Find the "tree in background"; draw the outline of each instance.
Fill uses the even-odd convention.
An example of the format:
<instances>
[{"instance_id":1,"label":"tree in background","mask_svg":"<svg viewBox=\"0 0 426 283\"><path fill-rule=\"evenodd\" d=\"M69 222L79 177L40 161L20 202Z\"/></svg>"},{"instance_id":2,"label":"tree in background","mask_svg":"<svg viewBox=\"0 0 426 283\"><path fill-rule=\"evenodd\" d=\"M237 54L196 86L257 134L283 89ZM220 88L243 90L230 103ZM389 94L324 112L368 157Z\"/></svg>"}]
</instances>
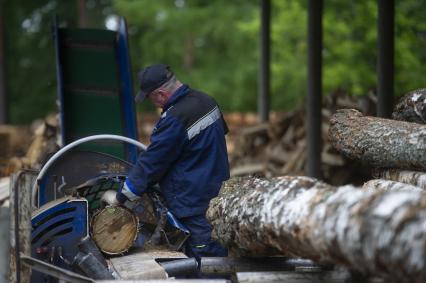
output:
<instances>
[{"instance_id":1,"label":"tree in background","mask_svg":"<svg viewBox=\"0 0 426 283\"><path fill-rule=\"evenodd\" d=\"M78 11L85 5L87 26L105 29L105 19L114 15L124 16L128 21L132 63L135 75L137 70L151 63L164 62L172 66L181 80L195 87L214 95L225 111L256 111L257 78L259 45L259 0L214 1L202 0L78 0L72 1L48 0L35 0L31 1L15 0L5 2L6 39L5 43L6 59L6 76L12 123L24 123L38 117L43 117L47 111L55 110L56 85L53 43L50 34L50 23L54 14L58 14L62 25L78 27ZM377 0L351 1L329 0L324 3L323 91L325 95L337 91L354 95L362 95L376 90L377 39ZM307 54L307 2L298 0L272 0L271 36L272 44L271 60L272 108L276 110L289 110L300 105L306 92ZM425 87L426 31L426 6L422 0L396 1L395 56L395 94L400 95L412 89Z\"/></svg>"},{"instance_id":2,"label":"tree in background","mask_svg":"<svg viewBox=\"0 0 426 283\"><path fill-rule=\"evenodd\" d=\"M134 1L126 0L113 0L114 7L118 13L126 17L130 25L135 32L130 38L133 52L133 65L139 67L156 62L167 62L173 66L184 80L190 82L194 86L204 89L216 97L226 110L239 111L256 111L257 76L259 44L259 1L249 1L159 0L154 2L147 0ZM353 95L363 95L370 92L374 93L376 88L377 40L377 0L357 1L330 0L325 2L323 22L324 33L323 66L323 86L325 95L336 91ZM307 64L307 2L298 0L272 0L271 55L271 87L272 108L276 110L288 110L300 105L306 92ZM416 88L425 87L426 79L423 74L426 70L425 60L426 22L423 17L426 13L426 6L422 0L396 1L395 94L399 95Z\"/></svg>"},{"instance_id":3,"label":"tree in background","mask_svg":"<svg viewBox=\"0 0 426 283\"><path fill-rule=\"evenodd\" d=\"M200 0L188 1L180 0L172 1L166 0L152 1L148 0L132 1L118 0L113 2L114 7L118 13L126 18L130 27L130 40L133 66L137 69L153 63L163 62L171 65L181 80L196 88L206 91L216 97L223 110L247 110L256 108L257 37L241 29L243 25L250 22L257 17L258 5L257 1L251 0L228 1L224 0L208 1Z\"/></svg>"},{"instance_id":4,"label":"tree in background","mask_svg":"<svg viewBox=\"0 0 426 283\"><path fill-rule=\"evenodd\" d=\"M14 0L4 2L5 28L6 85L9 99L10 121L15 124L29 123L36 118L42 118L50 111L55 111L56 87L55 53L51 33L51 24L54 16L59 15L61 26L77 27L78 21L77 5L79 1L43 0ZM95 27L104 28L104 18L103 11L108 3L100 1L86 1L89 16L91 20L88 24ZM108 9L107 14L112 13Z\"/></svg>"}]
</instances>

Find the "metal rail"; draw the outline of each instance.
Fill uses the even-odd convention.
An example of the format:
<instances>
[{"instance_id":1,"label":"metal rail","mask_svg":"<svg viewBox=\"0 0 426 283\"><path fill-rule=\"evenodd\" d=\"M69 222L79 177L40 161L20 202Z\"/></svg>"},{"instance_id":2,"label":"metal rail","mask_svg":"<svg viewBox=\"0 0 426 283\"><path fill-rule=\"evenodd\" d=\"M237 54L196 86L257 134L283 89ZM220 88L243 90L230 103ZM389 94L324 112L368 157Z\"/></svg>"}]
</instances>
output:
<instances>
[{"instance_id":1,"label":"metal rail","mask_svg":"<svg viewBox=\"0 0 426 283\"><path fill-rule=\"evenodd\" d=\"M91 141L100 140L111 140L125 142L129 143L136 146L142 150L146 150L146 146L138 141L127 137L117 135L105 134L100 135L95 135L82 138L71 143L67 145L53 155L46 163L42 168L39 173L33 185L32 190L32 206L34 209L37 208L37 198L38 186L39 182L50 167L53 163L65 153L71 149L83 143Z\"/></svg>"},{"instance_id":2,"label":"metal rail","mask_svg":"<svg viewBox=\"0 0 426 283\"><path fill-rule=\"evenodd\" d=\"M34 258L25 255L21 253L20 257L24 264L28 265L30 267L35 270L49 275L59 279L59 280L64 282L79 283L89 283L96 282L92 279L73 272L60 268L56 266Z\"/></svg>"}]
</instances>

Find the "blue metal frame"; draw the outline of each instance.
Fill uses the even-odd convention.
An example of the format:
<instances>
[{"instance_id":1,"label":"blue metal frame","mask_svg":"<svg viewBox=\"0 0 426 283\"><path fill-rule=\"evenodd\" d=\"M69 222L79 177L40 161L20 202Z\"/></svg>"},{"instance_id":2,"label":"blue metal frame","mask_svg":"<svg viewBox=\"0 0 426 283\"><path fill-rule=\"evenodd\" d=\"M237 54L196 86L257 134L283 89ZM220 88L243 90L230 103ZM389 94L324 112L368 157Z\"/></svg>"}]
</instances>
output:
<instances>
[{"instance_id":1,"label":"blue metal frame","mask_svg":"<svg viewBox=\"0 0 426 283\"><path fill-rule=\"evenodd\" d=\"M60 123L61 139L61 146L65 146L65 130L63 126L64 124L64 107L63 103L64 99L63 84L63 77L62 70L63 70L60 58L61 54L59 38L59 20L57 16L55 16L53 21L52 30L52 35L54 43L55 49L56 69L57 87L57 91L59 107L59 112L60 117L59 121Z\"/></svg>"},{"instance_id":2,"label":"blue metal frame","mask_svg":"<svg viewBox=\"0 0 426 283\"><path fill-rule=\"evenodd\" d=\"M41 208L42 212L35 216L31 220L32 227L31 236L31 252L33 257L42 260L47 261L59 267L71 270L70 266L60 258L58 248L61 247L62 251L62 256L71 263L78 251L78 245L81 240L88 236L88 204L86 199L74 199L65 199L61 202L52 205L48 208ZM44 282L48 276L34 270L31 279L31 283ZM42 253L36 252L39 249L48 249Z\"/></svg>"},{"instance_id":3,"label":"blue metal frame","mask_svg":"<svg viewBox=\"0 0 426 283\"><path fill-rule=\"evenodd\" d=\"M119 24L119 28L116 34L115 51L116 49L116 61L119 75L120 85L119 93L120 97L121 118L123 122L123 135L136 140L138 139L137 123L136 116L136 111L134 99L131 63L130 59L127 32L127 26L124 18L121 18ZM61 145L64 146L66 142L65 127L61 126L65 124L64 109L65 109L64 102L63 68L61 60L60 32L58 16L53 19L52 32L53 40L54 40L56 64L57 90L59 104L61 131ZM125 145L125 151L127 162L135 163L138 155L138 151L136 147L132 145Z\"/></svg>"},{"instance_id":4,"label":"blue metal frame","mask_svg":"<svg viewBox=\"0 0 426 283\"><path fill-rule=\"evenodd\" d=\"M120 84L120 89L122 105L122 112L124 123L124 131L126 136L138 140L138 135L136 119L136 111L135 107L132 77L131 72L132 72L129 51L127 32L127 25L124 18L120 18L119 27L117 31L117 46L116 50L117 54L117 61L119 66ZM136 147L132 145L126 145L127 160L132 163L135 163L138 155L138 151Z\"/></svg>"}]
</instances>

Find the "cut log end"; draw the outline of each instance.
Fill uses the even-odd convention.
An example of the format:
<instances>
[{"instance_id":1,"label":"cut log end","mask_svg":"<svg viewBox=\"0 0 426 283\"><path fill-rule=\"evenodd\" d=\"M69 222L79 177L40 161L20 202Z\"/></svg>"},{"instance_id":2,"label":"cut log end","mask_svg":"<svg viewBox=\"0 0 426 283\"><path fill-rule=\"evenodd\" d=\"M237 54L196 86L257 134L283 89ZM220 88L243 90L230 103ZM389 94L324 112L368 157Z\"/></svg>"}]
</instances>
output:
<instances>
[{"instance_id":1,"label":"cut log end","mask_svg":"<svg viewBox=\"0 0 426 283\"><path fill-rule=\"evenodd\" d=\"M111 255L125 253L132 245L136 238L138 230L138 219L131 211L126 208L119 206L108 206L100 211L92 217L91 228L92 238L101 251Z\"/></svg>"}]
</instances>

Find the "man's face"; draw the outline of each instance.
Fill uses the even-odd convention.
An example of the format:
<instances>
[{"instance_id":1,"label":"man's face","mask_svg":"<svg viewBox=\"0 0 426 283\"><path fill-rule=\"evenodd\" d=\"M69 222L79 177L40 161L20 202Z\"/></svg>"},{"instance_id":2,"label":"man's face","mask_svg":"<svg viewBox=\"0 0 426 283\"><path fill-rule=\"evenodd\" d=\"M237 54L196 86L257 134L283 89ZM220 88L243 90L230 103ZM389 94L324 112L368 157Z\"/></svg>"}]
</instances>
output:
<instances>
[{"instance_id":1,"label":"man's face","mask_svg":"<svg viewBox=\"0 0 426 283\"><path fill-rule=\"evenodd\" d=\"M158 89L151 92L151 93L147 95L147 98L158 108L163 108L167 102L168 100L168 96L166 91L161 89Z\"/></svg>"}]
</instances>

